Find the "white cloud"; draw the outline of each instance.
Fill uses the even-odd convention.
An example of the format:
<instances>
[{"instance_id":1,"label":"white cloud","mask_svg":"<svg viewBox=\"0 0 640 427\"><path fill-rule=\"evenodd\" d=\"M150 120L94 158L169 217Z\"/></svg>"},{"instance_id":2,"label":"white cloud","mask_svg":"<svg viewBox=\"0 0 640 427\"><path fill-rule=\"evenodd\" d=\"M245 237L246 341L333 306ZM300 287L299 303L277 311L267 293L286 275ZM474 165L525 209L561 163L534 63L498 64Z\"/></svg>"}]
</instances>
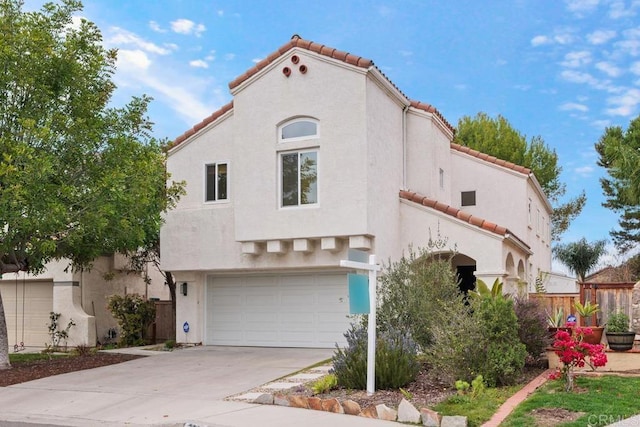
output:
<instances>
[{"instance_id":1,"label":"white cloud","mask_svg":"<svg viewBox=\"0 0 640 427\"><path fill-rule=\"evenodd\" d=\"M151 62L147 55L144 51L140 50L133 50L121 49L118 51L117 64L117 70L146 70L150 66Z\"/></svg>"},{"instance_id":2,"label":"white cloud","mask_svg":"<svg viewBox=\"0 0 640 427\"><path fill-rule=\"evenodd\" d=\"M593 126L600 129L603 129L610 126L611 125L611 121L609 120L604 119L600 120L595 120L590 124Z\"/></svg>"},{"instance_id":3,"label":"white cloud","mask_svg":"<svg viewBox=\"0 0 640 427\"><path fill-rule=\"evenodd\" d=\"M224 15L224 10L219 10L218 9L217 14L219 17L223 17Z\"/></svg>"},{"instance_id":4,"label":"white cloud","mask_svg":"<svg viewBox=\"0 0 640 427\"><path fill-rule=\"evenodd\" d=\"M580 14L587 12L591 12L596 9L600 2L599 0L565 0L566 5L568 10L575 13Z\"/></svg>"},{"instance_id":5,"label":"white cloud","mask_svg":"<svg viewBox=\"0 0 640 427\"><path fill-rule=\"evenodd\" d=\"M616 37L616 31L612 30L597 30L585 36L589 42L594 45L600 45L606 43L612 39Z\"/></svg>"},{"instance_id":6,"label":"white cloud","mask_svg":"<svg viewBox=\"0 0 640 427\"><path fill-rule=\"evenodd\" d=\"M153 53L161 55L166 55L170 53L170 50L159 46L154 43L145 40L131 32L118 27L112 27L108 30L114 35L106 40L106 44L118 47L121 45L132 45L147 52Z\"/></svg>"},{"instance_id":7,"label":"white cloud","mask_svg":"<svg viewBox=\"0 0 640 427\"><path fill-rule=\"evenodd\" d=\"M150 21L148 25L149 25L149 28L156 32L163 33L167 32L166 31L165 29L161 28L159 24L155 21Z\"/></svg>"},{"instance_id":8,"label":"white cloud","mask_svg":"<svg viewBox=\"0 0 640 427\"><path fill-rule=\"evenodd\" d=\"M579 175L586 178L587 177L591 176L594 170L595 169L591 166L587 165L586 166L578 167L574 169L574 172Z\"/></svg>"},{"instance_id":9,"label":"white cloud","mask_svg":"<svg viewBox=\"0 0 640 427\"><path fill-rule=\"evenodd\" d=\"M611 77L619 77L623 72L621 69L612 63L604 61L602 61L595 64L596 69L600 70L601 71Z\"/></svg>"},{"instance_id":10,"label":"white cloud","mask_svg":"<svg viewBox=\"0 0 640 427\"><path fill-rule=\"evenodd\" d=\"M254 63L260 63L258 62L262 61L263 58L253 58L251 61Z\"/></svg>"},{"instance_id":11,"label":"white cloud","mask_svg":"<svg viewBox=\"0 0 640 427\"><path fill-rule=\"evenodd\" d=\"M561 72L561 77L566 80L573 83L584 83L592 85L597 85L599 81L588 73L571 70L565 70Z\"/></svg>"},{"instance_id":12,"label":"white cloud","mask_svg":"<svg viewBox=\"0 0 640 427\"><path fill-rule=\"evenodd\" d=\"M588 106L582 104L570 102L568 102L561 105L560 105L559 109L563 111L578 111L585 112L589 110Z\"/></svg>"},{"instance_id":13,"label":"white cloud","mask_svg":"<svg viewBox=\"0 0 640 427\"><path fill-rule=\"evenodd\" d=\"M519 90L523 91L527 91L531 89L531 85L519 84L518 85L514 85L513 88Z\"/></svg>"},{"instance_id":14,"label":"white cloud","mask_svg":"<svg viewBox=\"0 0 640 427\"><path fill-rule=\"evenodd\" d=\"M175 51L179 50L179 46L177 44L173 43L165 43L164 46L171 50Z\"/></svg>"},{"instance_id":15,"label":"white cloud","mask_svg":"<svg viewBox=\"0 0 640 427\"><path fill-rule=\"evenodd\" d=\"M237 54L232 53L228 53L224 55L224 59L227 61L231 61L235 59L236 55Z\"/></svg>"},{"instance_id":16,"label":"white cloud","mask_svg":"<svg viewBox=\"0 0 640 427\"><path fill-rule=\"evenodd\" d=\"M640 40L629 39L623 40L615 43L615 46L625 53L635 57L640 55Z\"/></svg>"},{"instance_id":17,"label":"white cloud","mask_svg":"<svg viewBox=\"0 0 640 427\"><path fill-rule=\"evenodd\" d=\"M404 57L409 57L413 55L413 51L401 50L400 49L399 54Z\"/></svg>"},{"instance_id":18,"label":"white cloud","mask_svg":"<svg viewBox=\"0 0 640 427\"><path fill-rule=\"evenodd\" d=\"M576 51L565 54L564 61L560 62L562 66L570 68L577 68L587 64L592 61L591 53L588 51Z\"/></svg>"},{"instance_id":19,"label":"white cloud","mask_svg":"<svg viewBox=\"0 0 640 427\"><path fill-rule=\"evenodd\" d=\"M629 69L633 74L640 75L640 61L637 61L631 64Z\"/></svg>"},{"instance_id":20,"label":"white cloud","mask_svg":"<svg viewBox=\"0 0 640 427\"><path fill-rule=\"evenodd\" d=\"M606 109L606 113L610 115L621 116L630 116L635 113L637 107L640 103L640 89L631 88L626 91L626 92L618 96L609 97L606 102L614 107Z\"/></svg>"},{"instance_id":21,"label":"white cloud","mask_svg":"<svg viewBox=\"0 0 640 427\"><path fill-rule=\"evenodd\" d=\"M538 46L549 44L553 43L553 40L547 36L541 35L540 35L533 37L531 40L531 45L535 47Z\"/></svg>"},{"instance_id":22,"label":"white cloud","mask_svg":"<svg viewBox=\"0 0 640 427\"><path fill-rule=\"evenodd\" d=\"M189 62L189 64L191 67L200 68L208 68L208 64L206 61L202 60L198 59L200 60L193 60Z\"/></svg>"},{"instance_id":23,"label":"white cloud","mask_svg":"<svg viewBox=\"0 0 640 427\"><path fill-rule=\"evenodd\" d=\"M467 89L469 87L465 84L455 84L454 87L456 90L460 90L463 91Z\"/></svg>"},{"instance_id":24,"label":"white cloud","mask_svg":"<svg viewBox=\"0 0 640 427\"><path fill-rule=\"evenodd\" d=\"M613 19L619 19L619 18L635 16L637 11L633 10L638 6L638 2L632 2L629 8L626 8L624 1L615 0L611 3L608 16Z\"/></svg>"},{"instance_id":25,"label":"white cloud","mask_svg":"<svg viewBox=\"0 0 640 427\"><path fill-rule=\"evenodd\" d=\"M192 34L198 37L207 29L203 24L198 24L188 19L181 18L171 22L171 29L175 32L181 34L190 35Z\"/></svg>"}]
</instances>

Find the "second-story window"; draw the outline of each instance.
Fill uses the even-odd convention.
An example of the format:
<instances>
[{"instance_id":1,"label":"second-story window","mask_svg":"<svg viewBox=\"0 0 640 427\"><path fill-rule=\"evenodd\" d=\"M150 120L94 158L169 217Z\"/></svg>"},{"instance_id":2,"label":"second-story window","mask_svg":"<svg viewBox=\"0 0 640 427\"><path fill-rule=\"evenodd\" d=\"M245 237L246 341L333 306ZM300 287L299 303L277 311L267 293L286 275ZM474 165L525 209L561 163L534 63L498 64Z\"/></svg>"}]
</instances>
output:
<instances>
[{"instance_id":1,"label":"second-story window","mask_svg":"<svg viewBox=\"0 0 640 427\"><path fill-rule=\"evenodd\" d=\"M226 200L228 196L227 192L228 188L227 180L228 168L226 163L206 164L206 177L205 200L207 202Z\"/></svg>"},{"instance_id":2,"label":"second-story window","mask_svg":"<svg viewBox=\"0 0 640 427\"><path fill-rule=\"evenodd\" d=\"M303 152L289 152L281 154L281 183L282 181L281 193L282 197L281 202L282 206L295 206L313 204L318 202L317 184L318 180L318 169L317 165L318 159L318 155L317 151L305 151Z\"/></svg>"},{"instance_id":3,"label":"second-story window","mask_svg":"<svg viewBox=\"0 0 640 427\"><path fill-rule=\"evenodd\" d=\"M464 191L462 192L461 193L461 206L475 206L476 204L476 192L474 191Z\"/></svg>"}]
</instances>

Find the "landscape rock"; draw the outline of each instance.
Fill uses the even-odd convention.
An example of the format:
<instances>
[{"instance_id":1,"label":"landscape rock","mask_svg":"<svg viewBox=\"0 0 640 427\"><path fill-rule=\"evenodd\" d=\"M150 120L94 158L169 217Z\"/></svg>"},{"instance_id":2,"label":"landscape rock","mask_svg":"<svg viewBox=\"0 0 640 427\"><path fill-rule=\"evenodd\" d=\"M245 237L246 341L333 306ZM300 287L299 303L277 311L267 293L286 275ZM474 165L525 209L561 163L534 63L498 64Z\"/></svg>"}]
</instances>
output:
<instances>
[{"instance_id":1,"label":"landscape rock","mask_svg":"<svg viewBox=\"0 0 640 427\"><path fill-rule=\"evenodd\" d=\"M283 406L287 407L290 406L290 403L286 396L280 395L275 395L274 398L274 404L279 406Z\"/></svg>"},{"instance_id":2,"label":"landscape rock","mask_svg":"<svg viewBox=\"0 0 640 427\"><path fill-rule=\"evenodd\" d=\"M443 416L441 420L441 422L440 426L443 427L467 427L467 417L463 416Z\"/></svg>"},{"instance_id":3,"label":"landscape rock","mask_svg":"<svg viewBox=\"0 0 640 427\"><path fill-rule=\"evenodd\" d=\"M377 419L378 415L377 410L375 406L368 406L361 411L359 415L363 417L369 418L373 418Z\"/></svg>"},{"instance_id":4,"label":"landscape rock","mask_svg":"<svg viewBox=\"0 0 640 427\"><path fill-rule=\"evenodd\" d=\"M396 421L397 417L397 411L391 408L390 408L384 404L380 404L376 406L376 408L378 415L378 419L390 421Z\"/></svg>"},{"instance_id":5,"label":"landscape rock","mask_svg":"<svg viewBox=\"0 0 640 427\"><path fill-rule=\"evenodd\" d=\"M318 410L322 410L322 401L320 398L316 397L310 397L306 400L308 400L308 405L309 409Z\"/></svg>"},{"instance_id":6,"label":"landscape rock","mask_svg":"<svg viewBox=\"0 0 640 427\"><path fill-rule=\"evenodd\" d=\"M274 400L274 396L272 394L268 393L263 393L254 400L253 403L260 404L273 404Z\"/></svg>"},{"instance_id":7,"label":"landscape rock","mask_svg":"<svg viewBox=\"0 0 640 427\"><path fill-rule=\"evenodd\" d=\"M297 396L293 395L288 397L289 402L291 407L308 409L309 408L309 404L307 398L304 396Z\"/></svg>"},{"instance_id":8,"label":"landscape rock","mask_svg":"<svg viewBox=\"0 0 640 427\"><path fill-rule=\"evenodd\" d=\"M342 406L345 414L352 415L359 415L362 411L361 406L356 402L352 400L346 400L342 402Z\"/></svg>"},{"instance_id":9,"label":"landscape rock","mask_svg":"<svg viewBox=\"0 0 640 427\"><path fill-rule=\"evenodd\" d=\"M419 411L409 402L403 398L398 407L397 416L397 421L401 422L412 423L420 423L421 419L421 415Z\"/></svg>"},{"instance_id":10,"label":"landscape rock","mask_svg":"<svg viewBox=\"0 0 640 427\"><path fill-rule=\"evenodd\" d=\"M441 417L439 413L428 408L423 408L420 410L422 422L423 426L432 427L439 427L440 425Z\"/></svg>"},{"instance_id":11,"label":"landscape rock","mask_svg":"<svg viewBox=\"0 0 640 427\"><path fill-rule=\"evenodd\" d=\"M336 398L331 398L333 399L328 399L322 400L321 405L322 410L324 411L341 414L344 414L345 412L342 405L340 403Z\"/></svg>"}]
</instances>

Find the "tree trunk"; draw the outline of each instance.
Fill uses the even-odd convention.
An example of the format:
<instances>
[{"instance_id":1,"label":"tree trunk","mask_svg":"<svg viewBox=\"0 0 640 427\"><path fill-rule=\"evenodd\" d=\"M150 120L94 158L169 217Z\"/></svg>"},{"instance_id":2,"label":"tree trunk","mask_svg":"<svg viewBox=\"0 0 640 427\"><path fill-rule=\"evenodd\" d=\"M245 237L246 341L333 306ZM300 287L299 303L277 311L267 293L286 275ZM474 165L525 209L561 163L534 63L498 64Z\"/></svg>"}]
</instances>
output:
<instances>
[{"instance_id":1,"label":"tree trunk","mask_svg":"<svg viewBox=\"0 0 640 427\"><path fill-rule=\"evenodd\" d=\"M170 291L170 296L172 303L172 310L175 318L176 310L176 285L175 281L171 272L167 271L165 273L165 279Z\"/></svg>"},{"instance_id":2,"label":"tree trunk","mask_svg":"<svg viewBox=\"0 0 640 427\"><path fill-rule=\"evenodd\" d=\"M8 369L11 367L9 361L9 351L8 336L7 327L4 309L2 300L2 296L0 294L0 370Z\"/></svg>"}]
</instances>

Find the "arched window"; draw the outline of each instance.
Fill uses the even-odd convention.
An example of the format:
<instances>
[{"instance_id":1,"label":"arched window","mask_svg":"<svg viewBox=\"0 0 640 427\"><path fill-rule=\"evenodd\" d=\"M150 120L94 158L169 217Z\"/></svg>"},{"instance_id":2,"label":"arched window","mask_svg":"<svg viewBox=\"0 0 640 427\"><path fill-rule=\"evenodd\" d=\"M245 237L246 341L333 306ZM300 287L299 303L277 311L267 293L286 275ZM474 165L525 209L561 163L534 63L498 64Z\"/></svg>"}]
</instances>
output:
<instances>
[{"instance_id":1,"label":"arched window","mask_svg":"<svg viewBox=\"0 0 640 427\"><path fill-rule=\"evenodd\" d=\"M299 118L287 122L279 127L278 137L280 142L287 141L307 139L318 138L318 122L315 120L307 118Z\"/></svg>"}]
</instances>

